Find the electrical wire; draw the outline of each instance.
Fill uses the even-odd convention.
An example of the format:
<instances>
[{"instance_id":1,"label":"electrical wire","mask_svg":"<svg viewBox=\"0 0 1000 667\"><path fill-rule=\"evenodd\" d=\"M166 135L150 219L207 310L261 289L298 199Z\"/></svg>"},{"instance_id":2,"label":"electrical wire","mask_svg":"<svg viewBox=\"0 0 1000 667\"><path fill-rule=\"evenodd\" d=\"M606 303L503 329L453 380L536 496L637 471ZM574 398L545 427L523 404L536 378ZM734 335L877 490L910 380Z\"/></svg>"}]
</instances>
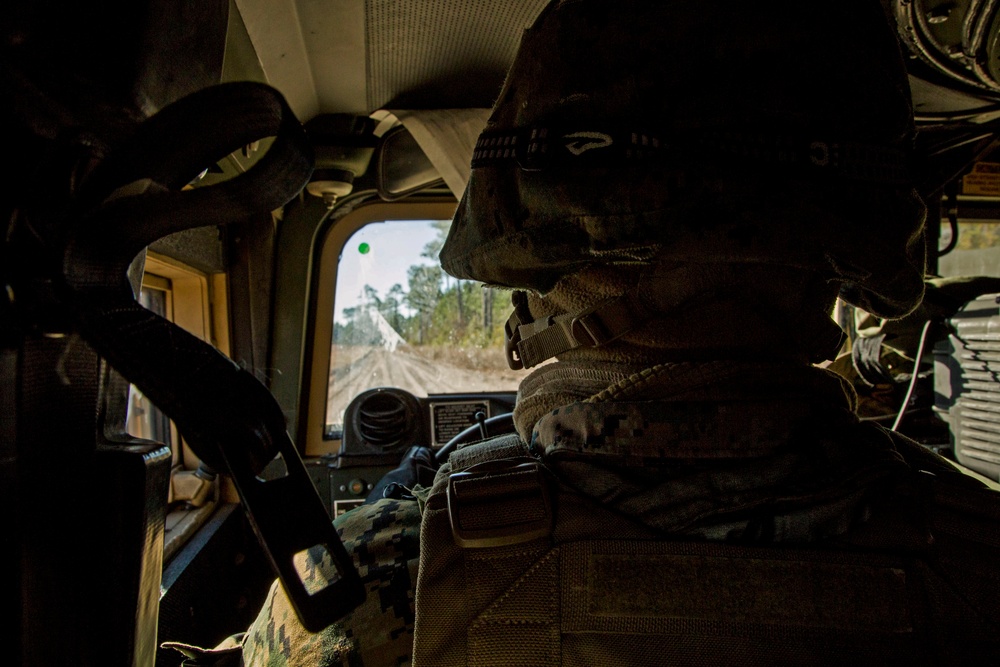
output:
<instances>
[{"instance_id":1,"label":"electrical wire","mask_svg":"<svg viewBox=\"0 0 1000 667\"><path fill-rule=\"evenodd\" d=\"M896 432L906 412L917 382L919 368L922 358L928 332L933 320L927 320L922 329L914 362L913 370L908 388L896 418L890 430Z\"/></svg>"},{"instance_id":2,"label":"electrical wire","mask_svg":"<svg viewBox=\"0 0 1000 667\"><path fill-rule=\"evenodd\" d=\"M953 191L949 196L949 206L947 212L947 218L950 227L951 233L949 241L946 247L937 251L937 256L941 257L948 254L957 246L959 234L957 200L957 196Z\"/></svg>"}]
</instances>

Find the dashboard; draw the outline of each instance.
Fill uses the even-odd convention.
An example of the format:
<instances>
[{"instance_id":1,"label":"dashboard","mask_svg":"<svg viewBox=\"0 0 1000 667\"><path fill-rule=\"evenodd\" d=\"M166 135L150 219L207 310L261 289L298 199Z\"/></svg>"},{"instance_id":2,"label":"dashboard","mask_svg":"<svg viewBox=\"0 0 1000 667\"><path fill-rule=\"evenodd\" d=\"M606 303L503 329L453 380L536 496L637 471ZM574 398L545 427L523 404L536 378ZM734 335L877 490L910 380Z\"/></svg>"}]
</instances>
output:
<instances>
[{"instance_id":1,"label":"dashboard","mask_svg":"<svg viewBox=\"0 0 1000 667\"><path fill-rule=\"evenodd\" d=\"M307 470L331 516L335 517L361 504L381 477L396 467L407 450L413 446L422 446L437 450L471 427L487 428L485 420L511 412L515 404L516 392L437 394L419 397L405 390L392 387L381 387L362 392L352 400L345 412L339 453L304 460Z\"/></svg>"}]
</instances>

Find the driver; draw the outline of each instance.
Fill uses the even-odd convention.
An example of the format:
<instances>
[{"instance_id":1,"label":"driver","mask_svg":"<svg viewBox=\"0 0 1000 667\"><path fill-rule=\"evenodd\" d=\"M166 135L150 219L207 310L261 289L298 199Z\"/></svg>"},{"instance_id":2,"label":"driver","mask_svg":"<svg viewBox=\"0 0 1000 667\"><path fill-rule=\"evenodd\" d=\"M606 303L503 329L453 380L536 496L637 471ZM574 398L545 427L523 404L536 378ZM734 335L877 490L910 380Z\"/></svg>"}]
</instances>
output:
<instances>
[{"instance_id":1,"label":"driver","mask_svg":"<svg viewBox=\"0 0 1000 667\"><path fill-rule=\"evenodd\" d=\"M855 417L855 393L844 379L815 365L836 355L843 336L829 316L837 297L878 317L901 318L919 305L924 290L924 208L906 168L914 130L907 79L891 15L880 0L748 3L740 1L564 0L552 3L527 33L473 159L473 172L440 260L449 274L514 289L508 346L512 366L537 367L520 385L514 419L517 433L457 449L429 488L417 485L342 516L335 521L369 591L364 606L318 635L303 631L277 583L240 647L246 665L647 664L802 664L969 663L998 655L997 496L921 446Z\"/></svg>"}]
</instances>

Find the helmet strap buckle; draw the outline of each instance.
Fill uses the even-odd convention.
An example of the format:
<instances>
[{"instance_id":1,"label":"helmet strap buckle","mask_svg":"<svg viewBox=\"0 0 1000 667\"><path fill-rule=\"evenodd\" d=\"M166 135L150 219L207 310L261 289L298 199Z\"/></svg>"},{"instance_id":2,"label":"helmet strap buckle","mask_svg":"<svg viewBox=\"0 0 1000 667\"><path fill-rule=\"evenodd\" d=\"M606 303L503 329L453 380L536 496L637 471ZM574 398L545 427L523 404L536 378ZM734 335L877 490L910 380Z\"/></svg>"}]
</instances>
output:
<instances>
[{"instance_id":1,"label":"helmet strap buckle","mask_svg":"<svg viewBox=\"0 0 1000 667\"><path fill-rule=\"evenodd\" d=\"M559 354L580 347L599 347L609 343L644 324L653 316L653 312L634 296L628 293L606 300L580 312L533 319L527 309L525 292L514 292L513 301L515 309L505 324L505 348L508 364L514 370L532 367Z\"/></svg>"}]
</instances>

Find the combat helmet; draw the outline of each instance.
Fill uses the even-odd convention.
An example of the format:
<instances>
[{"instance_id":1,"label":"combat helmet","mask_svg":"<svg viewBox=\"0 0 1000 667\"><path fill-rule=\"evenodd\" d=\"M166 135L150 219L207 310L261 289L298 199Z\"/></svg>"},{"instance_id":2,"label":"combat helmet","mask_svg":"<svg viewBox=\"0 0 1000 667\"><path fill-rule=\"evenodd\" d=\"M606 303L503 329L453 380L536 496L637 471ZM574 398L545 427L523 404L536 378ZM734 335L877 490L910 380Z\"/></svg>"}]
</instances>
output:
<instances>
[{"instance_id":1,"label":"combat helmet","mask_svg":"<svg viewBox=\"0 0 1000 667\"><path fill-rule=\"evenodd\" d=\"M925 206L912 186L909 165L914 128L908 81L892 16L879 0L781 0L765 3L713 0L696 3L667 0L564 0L551 3L527 31L473 157L471 176L440 257L445 270L455 276L545 295L565 276L594 265L639 265L652 262L749 263L809 269L838 285L843 299L881 317L901 317L917 306L923 294ZM589 335L566 321L563 333L571 339ZM636 298L614 306L619 313L635 311ZM513 330L527 322L526 315L513 319Z\"/></svg>"}]
</instances>

